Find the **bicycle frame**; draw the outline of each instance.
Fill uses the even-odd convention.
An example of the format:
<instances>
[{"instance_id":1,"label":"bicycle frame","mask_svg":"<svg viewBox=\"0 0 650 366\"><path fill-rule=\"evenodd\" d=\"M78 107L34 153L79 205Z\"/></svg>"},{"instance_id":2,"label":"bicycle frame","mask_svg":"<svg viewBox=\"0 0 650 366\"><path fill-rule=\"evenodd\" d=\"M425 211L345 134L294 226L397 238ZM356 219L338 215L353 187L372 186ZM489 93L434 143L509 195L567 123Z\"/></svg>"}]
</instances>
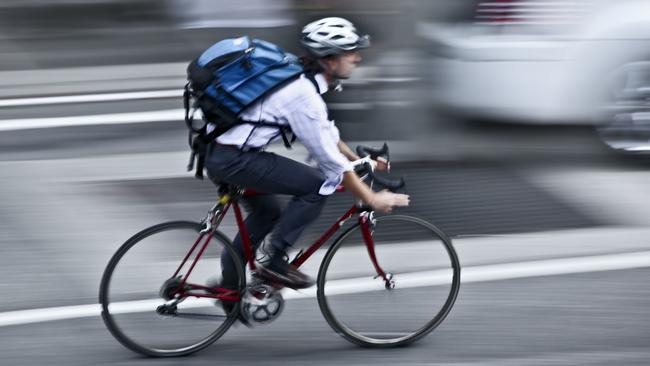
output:
<instances>
[{"instance_id":1,"label":"bicycle frame","mask_svg":"<svg viewBox=\"0 0 650 366\"><path fill-rule=\"evenodd\" d=\"M240 301L240 296L233 289L214 288L188 283L187 280L206 249L218 226L232 206L244 249L245 261L252 272L256 269L253 247L245 224L243 215L237 199L232 200L227 193L219 199L215 217L208 216L207 222L214 218L215 225L207 224L206 230L203 230L171 278L176 278L189 259L202 241L203 242L188 271L182 278L178 289L171 295L179 295L180 299L188 296L210 298L226 301ZM371 211L363 210L356 205L354 205L344 214L310 246L304 251L300 251L290 264L297 269L304 263L319 249L354 215L360 212L359 221L364 241L373 265L377 273L377 277L381 277L388 287L393 276L384 272L376 258L374 242L372 235L372 228L374 221ZM196 293L191 290L201 290L209 293ZM243 195L252 194L245 191ZM344 189L338 189L339 193Z\"/></svg>"}]
</instances>

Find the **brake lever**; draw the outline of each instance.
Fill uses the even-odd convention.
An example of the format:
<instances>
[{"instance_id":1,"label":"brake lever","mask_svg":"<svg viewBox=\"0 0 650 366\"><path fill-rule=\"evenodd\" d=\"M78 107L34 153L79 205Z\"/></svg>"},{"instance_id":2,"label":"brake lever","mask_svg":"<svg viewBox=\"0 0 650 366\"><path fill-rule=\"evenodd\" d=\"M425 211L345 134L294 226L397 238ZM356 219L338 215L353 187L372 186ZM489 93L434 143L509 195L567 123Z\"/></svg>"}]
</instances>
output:
<instances>
[{"instance_id":1,"label":"brake lever","mask_svg":"<svg viewBox=\"0 0 650 366\"><path fill-rule=\"evenodd\" d=\"M371 166L367 166L371 163L365 163L364 166L366 169L367 173L373 182L377 183L382 186L383 186L393 192L404 187L405 183L404 179L401 177L398 179L390 179L375 175L375 174Z\"/></svg>"}]
</instances>

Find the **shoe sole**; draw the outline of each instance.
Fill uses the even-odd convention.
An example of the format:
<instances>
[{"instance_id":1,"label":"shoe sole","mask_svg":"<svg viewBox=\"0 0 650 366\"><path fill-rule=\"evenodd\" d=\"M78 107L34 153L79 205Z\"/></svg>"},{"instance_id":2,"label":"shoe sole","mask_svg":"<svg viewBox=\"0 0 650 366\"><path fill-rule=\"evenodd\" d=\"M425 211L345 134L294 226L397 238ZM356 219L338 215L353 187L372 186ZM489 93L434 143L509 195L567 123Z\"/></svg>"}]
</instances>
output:
<instances>
[{"instance_id":1,"label":"shoe sole","mask_svg":"<svg viewBox=\"0 0 650 366\"><path fill-rule=\"evenodd\" d=\"M315 281L312 281L304 283L299 283L297 284L293 282L286 277L276 272L272 271L260 266L258 269L257 274L262 278L266 280L279 283L286 287L296 290L309 288L315 285Z\"/></svg>"}]
</instances>

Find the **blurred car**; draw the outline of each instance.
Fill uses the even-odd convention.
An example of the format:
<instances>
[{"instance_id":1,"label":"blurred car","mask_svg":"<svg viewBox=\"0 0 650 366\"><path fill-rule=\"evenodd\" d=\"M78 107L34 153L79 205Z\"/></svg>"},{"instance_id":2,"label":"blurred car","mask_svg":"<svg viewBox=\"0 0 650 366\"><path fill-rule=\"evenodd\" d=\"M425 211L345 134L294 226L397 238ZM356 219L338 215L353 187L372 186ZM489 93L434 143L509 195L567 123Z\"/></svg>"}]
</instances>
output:
<instances>
[{"instance_id":1,"label":"blurred car","mask_svg":"<svg viewBox=\"0 0 650 366\"><path fill-rule=\"evenodd\" d=\"M464 116L519 123L556 124L587 124L594 125L601 139L613 149L630 152L650 152L650 24L650 0L494 0L489 2L478 2L470 21L452 24L419 23L418 34L434 44L434 101L438 106Z\"/></svg>"}]
</instances>

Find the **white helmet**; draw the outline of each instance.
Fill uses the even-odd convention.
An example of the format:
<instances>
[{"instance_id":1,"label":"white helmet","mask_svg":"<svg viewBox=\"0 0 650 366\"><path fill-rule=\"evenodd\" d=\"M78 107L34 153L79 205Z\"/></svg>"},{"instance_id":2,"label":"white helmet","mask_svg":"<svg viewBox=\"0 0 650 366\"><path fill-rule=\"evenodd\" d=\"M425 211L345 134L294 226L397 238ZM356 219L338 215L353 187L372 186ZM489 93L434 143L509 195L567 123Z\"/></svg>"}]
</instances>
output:
<instances>
[{"instance_id":1,"label":"white helmet","mask_svg":"<svg viewBox=\"0 0 650 366\"><path fill-rule=\"evenodd\" d=\"M358 49L370 47L370 40L368 35L360 36L353 24L344 18L336 17L327 17L308 24L303 28L301 42L304 47L315 56L322 57L339 54Z\"/></svg>"}]
</instances>

